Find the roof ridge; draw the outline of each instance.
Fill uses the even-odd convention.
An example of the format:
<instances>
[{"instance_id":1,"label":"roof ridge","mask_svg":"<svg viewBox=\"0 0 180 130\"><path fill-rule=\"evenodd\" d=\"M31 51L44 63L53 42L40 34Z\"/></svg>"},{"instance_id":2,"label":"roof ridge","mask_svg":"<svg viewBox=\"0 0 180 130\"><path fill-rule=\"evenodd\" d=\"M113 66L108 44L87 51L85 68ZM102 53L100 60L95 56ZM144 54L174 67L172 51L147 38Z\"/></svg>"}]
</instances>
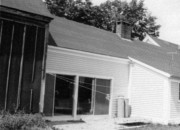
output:
<instances>
[{"instance_id":1,"label":"roof ridge","mask_svg":"<svg viewBox=\"0 0 180 130\"><path fill-rule=\"evenodd\" d=\"M155 39L160 40L169 44L169 43L175 45L179 46L178 45L178 44L165 40L157 37L155 37L151 35L148 35L152 38Z\"/></svg>"}]
</instances>

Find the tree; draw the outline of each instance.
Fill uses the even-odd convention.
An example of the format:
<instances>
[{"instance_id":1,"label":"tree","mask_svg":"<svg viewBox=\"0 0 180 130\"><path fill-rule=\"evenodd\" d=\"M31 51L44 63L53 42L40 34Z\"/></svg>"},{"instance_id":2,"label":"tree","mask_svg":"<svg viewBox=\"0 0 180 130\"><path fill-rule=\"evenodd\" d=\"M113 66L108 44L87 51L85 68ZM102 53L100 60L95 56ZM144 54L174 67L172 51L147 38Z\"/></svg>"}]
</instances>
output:
<instances>
[{"instance_id":1,"label":"tree","mask_svg":"<svg viewBox=\"0 0 180 130\"><path fill-rule=\"evenodd\" d=\"M71 8L71 3L74 1L70 0L72 1L68 0L46 0L46 4L48 5L48 8L52 14L59 16L62 16L60 17L64 16L68 15L66 14L69 9Z\"/></svg>"},{"instance_id":2,"label":"tree","mask_svg":"<svg viewBox=\"0 0 180 130\"><path fill-rule=\"evenodd\" d=\"M109 13L105 13L112 17L104 16L109 18L109 21L110 25L106 24L109 26L113 26L113 24L117 21L122 20L127 22L130 23L133 28L132 29L132 38L139 38L141 41L144 38L146 33L154 36L157 37L159 36L159 31L160 25L156 25L156 22L155 22L157 18L155 16L151 16L151 15L144 6L144 1L142 0L140 0L138 3L137 0L133 0L129 3L125 2L126 1L115 0L113 1L107 1L99 6L105 11ZM111 27L110 27L106 30L110 30Z\"/></svg>"},{"instance_id":3,"label":"tree","mask_svg":"<svg viewBox=\"0 0 180 130\"><path fill-rule=\"evenodd\" d=\"M160 27L160 25L156 25L155 21L156 21L157 18L155 16L151 16L150 12L149 14L147 10L147 9L144 8L144 1L142 0L138 3L137 0L132 0L130 3L129 7L128 8L130 9L126 9L124 13L124 14L126 18L127 19L132 23L133 27L133 31L132 36L137 37L139 37L140 40L144 40L143 39L145 35L145 33L147 33L156 37L160 36L159 35L159 31L158 31Z\"/></svg>"},{"instance_id":4,"label":"tree","mask_svg":"<svg viewBox=\"0 0 180 130\"><path fill-rule=\"evenodd\" d=\"M141 40L144 38L146 33L154 36L157 37L159 36L159 31L158 31L160 27L161 26L156 24L156 17L151 15L148 11L144 6L144 2L143 0L137 1L138 0L133 0L129 3L125 1L117 0L112 1L108 0L100 5L101 6L93 6L93 5L90 0L85 0L84 2L81 0L46 0L46 2L51 13L58 16L65 17L72 20L82 23L94 26L98 28L105 29L103 30L113 31L113 28L116 22L120 20L123 20L131 24L133 28L132 31L132 38L137 38Z\"/></svg>"}]
</instances>

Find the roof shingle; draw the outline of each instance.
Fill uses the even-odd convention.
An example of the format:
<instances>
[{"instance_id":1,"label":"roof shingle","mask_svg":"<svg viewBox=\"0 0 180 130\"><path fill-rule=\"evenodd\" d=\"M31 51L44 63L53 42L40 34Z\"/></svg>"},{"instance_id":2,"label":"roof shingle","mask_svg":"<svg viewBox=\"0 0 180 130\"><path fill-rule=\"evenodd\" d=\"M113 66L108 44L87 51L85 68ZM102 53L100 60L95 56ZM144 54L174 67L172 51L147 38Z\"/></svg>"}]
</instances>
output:
<instances>
[{"instance_id":1,"label":"roof shingle","mask_svg":"<svg viewBox=\"0 0 180 130\"><path fill-rule=\"evenodd\" d=\"M178 45L164 40L151 36L150 36L152 39L162 47L168 50L169 51L176 51L178 49Z\"/></svg>"},{"instance_id":2,"label":"roof shingle","mask_svg":"<svg viewBox=\"0 0 180 130\"><path fill-rule=\"evenodd\" d=\"M54 40L54 42L50 42L50 46L51 45L77 50L88 52L105 55L122 58L126 58L131 57L153 67L168 73L172 75L180 77L180 52L178 52L178 54L174 56L174 59L172 59L172 56L168 54L170 50L165 47L159 47L141 42L139 41L130 41L122 39L117 35L113 33L90 26L72 21L68 20L64 18L55 17L55 18L51 23L50 25L51 41Z\"/></svg>"},{"instance_id":3,"label":"roof shingle","mask_svg":"<svg viewBox=\"0 0 180 130\"><path fill-rule=\"evenodd\" d=\"M0 0L0 6L3 6L19 10L27 12L36 14L48 17L52 17L52 15L51 15L46 7L45 3L42 2L42 0Z\"/></svg>"}]
</instances>

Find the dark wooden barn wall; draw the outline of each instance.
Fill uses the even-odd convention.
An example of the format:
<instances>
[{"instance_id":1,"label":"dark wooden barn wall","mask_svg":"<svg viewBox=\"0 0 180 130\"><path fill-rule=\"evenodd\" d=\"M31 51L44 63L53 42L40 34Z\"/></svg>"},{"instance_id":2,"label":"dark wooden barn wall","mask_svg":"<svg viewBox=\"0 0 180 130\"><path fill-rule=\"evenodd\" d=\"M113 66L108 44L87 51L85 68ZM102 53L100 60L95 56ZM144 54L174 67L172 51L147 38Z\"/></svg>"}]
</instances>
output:
<instances>
[{"instance_id":1,"label":"dark wooden barn wall","mask_svg":"<svg viewBox=\"0 0 180 130\"><path fill-rule=\"evenodd\" d=\"M44 52L45 36L45 28L39 26L20 23L10 21L2 19L0 19L0 109L4 109L12 111L18 108L23 109L28 112L38 112L39 110L40 90L41 84L42 68Z\"/></svg>"},{"instance_id":2,"label":"dark wooden barn wall","mask_svg":"<svg viewBox=\"0 0 180 130\"><path fill-rule=\"evenodd\" d=\"M54 114L54 107L55 89L56 75L46 74L46 89L45 94L44 109L44 114L47 116L53 116Z\"/></svg>"}]
</instances>

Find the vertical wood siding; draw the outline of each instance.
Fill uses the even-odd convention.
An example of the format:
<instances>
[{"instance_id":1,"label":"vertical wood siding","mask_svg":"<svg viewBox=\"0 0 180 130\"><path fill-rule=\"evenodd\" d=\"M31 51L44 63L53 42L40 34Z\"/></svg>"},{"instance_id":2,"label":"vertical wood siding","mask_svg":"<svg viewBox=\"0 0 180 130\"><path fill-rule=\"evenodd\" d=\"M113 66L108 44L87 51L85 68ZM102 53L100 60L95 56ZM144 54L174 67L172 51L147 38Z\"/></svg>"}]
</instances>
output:
<instances>
[{"instance_id":1,"label":"vertical wood siding","mask_svg":"<svg viewBox=\"0 0 180 130\"><path fill-rule=\"evenodd\" d=\"M135 64L132 69L132 77L131 95L131 100L132 112L132 116L140 117L144 117L152 119L153 118L163 118L163 96L164 88L163 90L164 84L164 79L159 75L155 73L150 70L144 68Z\"/></svg>"},{"instance_id":2,"label":"vertical wood siding","mask_svg":"<svg viewBox=\"0 0 180 130\"><path fill-rule=\"evenodd\" d=\"M53 51L53 49L49 48L48 47L47 62L47 73L52 71L60 74L67 73L77 74L98 77L98 76L103 77L112 77L113 86L112 87L113 94L112 99L113 97L112 110L112 115L113 117L116 116L117 110L117 106L116 101L118 96L127 96L128 76L128 65L114 62L107 61L96 59L92 57L86 57L70 54L61 53L61 51L57 52Z\"/></svg>"},{"instance_id":3,"label":"vertical wood siding","mask_svg":"<svg viewBox=\"0 0 180 130\"><path fill-rule=\"evenodd\" d=\"M13 110L17 103L17 99L14 97L17 97L18 89L19 72L20 68L21 51L23 50L21 49L22 43L22 39L24 27L22 24L17 24L16 22L15 26L14 35L14 40L12 52L11 64L10 71L11 69L10 74L9 80L10 78L11 82L9 82L9 88L7 98L8 96L7 108L9 108L9 110Z\"/></svg>"},{"instance_id":4,"label":"vertical wood siding","mask_svg":"<svg viewBox=\"0 0 180 130\"><path fill-rule=\"evenodd\" d=\"M42 64L44 53L44 49L45 41L44 43L45 35L45 27L41 27L33 25L28 25L25 23L20 23L16 21L6 20L0 20L0 76L0 110L5 109L11 112L17 109L22 109L28 112L35 112L33 113L39 112L39 103L41 83L42 69ZM37 41L37 45L35 45L36 39ZM37 40L36 38L36 31L37 32ZM35 50L39 50L36 53ZM37 30L38 27L38 32ZM32 79L33 76L33 81Z\"/></svg>"},{"instance_id":5,"label":"vertical wood siding","mask_svg":"<svg viewBox=\"0 0 180 130\"><path fill-rule=\"evenodd\" d=\"M46 87L47 85L45 92L45 96L44 105L47 107L44 107L44 112L46 116L52 116L54 115L53 111L54 113L54 108L53 104L54 105L55 87L56 78L55 75L46 74Z\"/></svg>"},{"instance_id":6,"label":"vertical wood siding","mask_svg":"<svg viewBox=\"0 0 180 130\"><path fill-rule=\"evenodd\" d=\"M170 114L170 118L172 119L179 118L180 120L180 108L179 93L179 86L178 82L171 82L171 94L170 98L171 96L170 100L171 104L169 105L171 105L170 109L171 108Z\"/></svg>"},{"instance_id":7,"label":"vertical wood siding","mask_svg":"<svg viewBox=\"0 0 180 130\"><path fill-rule=\"evenodd\" d=\"M0 109L4 109L5 105L6 89L7 74L8 66L8 61L10 54L10 48L11 38L12 26L12 22L10 22L6 21L8 22L3 22L2 33L0 48L0 96L1 94L0 103Z\"/></svg>"}]
</instances>

